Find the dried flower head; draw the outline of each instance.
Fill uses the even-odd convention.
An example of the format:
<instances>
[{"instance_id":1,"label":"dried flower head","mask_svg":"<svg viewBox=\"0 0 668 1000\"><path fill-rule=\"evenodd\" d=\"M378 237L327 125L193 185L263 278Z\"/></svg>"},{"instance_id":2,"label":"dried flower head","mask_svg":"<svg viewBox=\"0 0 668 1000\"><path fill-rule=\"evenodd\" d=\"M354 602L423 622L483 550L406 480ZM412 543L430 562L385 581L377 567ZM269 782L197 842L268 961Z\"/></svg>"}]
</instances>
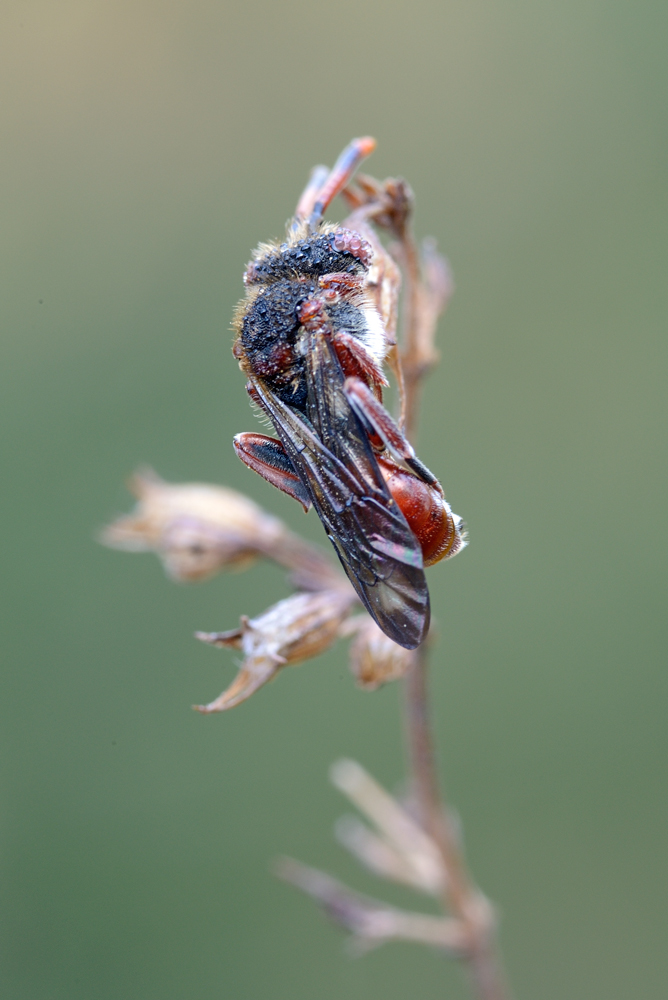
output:
<instances>
[{"instance_id":1,"label":"dried flower head","mask_svg":"<svg viewBox=\"0 0 668 1000\"><path fill-rule=\"evenodd\" d=\"M466 952L467 938L464 929L456 919L404 911L385 903L357 893L325 873L288 858L281 858L275 867L276 874L313 898L331 919L351 932L351 952L361 954L390 941L408 941L434 947L456 957Z\"/></svg>"},{"instance_id":2,"label":"dried flower head","mask_svg":"<svg viewBox=\"0 0 668 1000\"><path fill-rule=\"evenodd\" d=\"M383 788L360 764L353 760L343 759L334 763L330 771L330 777L333 783L360 811L371 826L353 817L343 817L336 827L337 837L366 867L385 878L407 885L430 895L439 895L448 879L437 846L406 808Z\"/></svg>"},{"instance_id":3,"label":"dried flower head","mask_svg":"<svg viewBox=\"0 0 668 1000\"><path fill-rule=\"evenodd\" d=\"M242 617L239 629L220 633L196 632L197 638L214 646L242 649L245 658L233 683L212 703L194 708L203 713L220 712L240 704L275 676L282 667L295 664L314 657L327 649L340 635L342 626L357 601L356 595L350 586L336 589L311 593L297 593L275 604L256 619Z\"/></svg>"},{"instance_id":4,"label":"dried flower head","mask_svg":"<svg viewBox=\"0 0 668 1000\"><path fill-rule=\"evenodd\" d=\"M415 661L415 651L403 648L386 636L372 619L367 616L358 616L349 621L346 627L349 631L355 630L357 634L350 647L349 657L350 669L359 687L371 691L375 690L387 683L404 677Z\"/></svg>"},{"instance_id":5,"label":"dried flower head","mask_svg":"<svg viewBox=\"0 0 668 1000\"><path fill-rule=\"evenodd\" d=\"M323 589L343 584L343 577L319 551L296 536L277 518L267 513L245 495L224 487L200 483L175 484L166 482L149 469L134 474L128 485L139 501L133 513L116 520L101 532L101 541L108 546L129 551L153 551L160 557L169 576L177 581L197 581L206 579L223 570L246 568L261 556L273 559L292 571L294 582L305 589Z\"/></svg>"}]
</instances>

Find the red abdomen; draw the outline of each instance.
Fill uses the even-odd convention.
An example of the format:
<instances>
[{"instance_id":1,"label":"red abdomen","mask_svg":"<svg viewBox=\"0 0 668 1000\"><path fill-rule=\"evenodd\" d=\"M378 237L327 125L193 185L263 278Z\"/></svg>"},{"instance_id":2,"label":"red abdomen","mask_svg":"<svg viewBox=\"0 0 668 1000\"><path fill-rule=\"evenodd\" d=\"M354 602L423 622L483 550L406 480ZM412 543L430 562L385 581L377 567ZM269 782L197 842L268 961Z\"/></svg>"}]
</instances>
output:
<instances>
[{"instance_id":1,"label":"red abdomen","mask_svg":"<svg viewBox=\"0 0 668 1000\"><path fill-rule=\"evenodd\" d=\"M462 546L463 539L456 521L443 495L436 489L388 460L380 458L377 461L388 488L421 546L425 566L431 565L458 552Z\"/></svg>"}]
</instances>

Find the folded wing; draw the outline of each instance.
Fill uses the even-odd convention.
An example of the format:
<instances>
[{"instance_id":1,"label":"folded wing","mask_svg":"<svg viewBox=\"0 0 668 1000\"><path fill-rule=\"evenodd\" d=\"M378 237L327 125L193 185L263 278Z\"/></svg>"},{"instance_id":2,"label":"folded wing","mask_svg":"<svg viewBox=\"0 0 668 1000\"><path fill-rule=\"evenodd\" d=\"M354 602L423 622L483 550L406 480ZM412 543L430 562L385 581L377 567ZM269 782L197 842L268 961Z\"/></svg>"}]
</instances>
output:
<instances>
[{"instance_id":1,"label":"folded wing","mask_svg":"<svg viewBox=\"0 0 668 1000\"><path fill-rule=\"evenodd\" d=\"M308 391L307 417L282 402L259 381L254 384L260 400L275 426L286 452L312 498L313 504L361 601L384 632L401 646L414 649L426 637L430 619L429 599L420 546L384 482L366 433L343 392L343 372L327 338L321 333L312 333L305 356Z\"/></svg>"}]
</instances>

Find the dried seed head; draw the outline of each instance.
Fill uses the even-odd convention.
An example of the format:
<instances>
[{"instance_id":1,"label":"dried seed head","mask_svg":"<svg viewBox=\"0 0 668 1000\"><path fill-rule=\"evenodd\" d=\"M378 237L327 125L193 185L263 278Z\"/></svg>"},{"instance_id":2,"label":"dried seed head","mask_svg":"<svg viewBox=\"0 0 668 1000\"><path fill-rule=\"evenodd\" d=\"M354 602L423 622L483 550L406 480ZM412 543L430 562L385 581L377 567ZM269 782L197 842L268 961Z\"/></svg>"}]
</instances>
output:
<instances>
[{"instance_id":1,"label":"dried seed head","mask_svg":"<svg viewBox=\"0 0 668 1000\"><path fill-rule=\"evenodd\" d=\"M447 876L438 847L401 803L388 793L363 767L353 760L342 759L334 763L330 771L330 777L334 785L359 809L375 830L353 818L346 819L337 829L338 838L368 867L387 878L408 884L421 891L435 895L442 891L447 881Z\"/></svg>"},{"instance_id":2,"label":"dried seed head","mask_svg":"<svg viewBox=\"0 0 668 1000\"><path fill-rule=\"evenodd\" d=\"M457 919L404 911L385 903L360 894L323 872L309 867L289 858L281 858L274 869L278 877L300 889L315 900L332 920L352 933L353 953L362 954L370 949L391 941L409 941L431 946L457 957L465 954L467 942L466 927Z\"/></svg>"},{"instance_id":3,"label":"dried seed head","mask_svg":"<svg viewBox=\"0 0 668 1000\"><path fill-rule=\"evenodd\" d=\"M196 633L197 638L212 645L242 649L245 658L233 683L216 700L205 706L195 706L197 710L204 713L218 712L237 706L274 677L283 666L291 665L316 656L327 649L341 635L341 626L350 613L357 599L352 589L342 588L312 593L297 593L273 606L256 619L242 618L239 629L221 633Z\"/></svg>"},{"instance_id":4,"label":"dried seed head","mask_svg":"<svg viewBox=\"0 0 668 1000\"><path fill-rule=\"evenodd\" d=\"M192 581L205 579L224 569L245 567L261 554L270 555L274 549L283 545L286 530L280 520L267 514L256 504L244 495L223 487L197 483L173 484L164 481L151 471L135 473L130 482L130 488L139 501L134 512L113 522L101 533L101 541L111 547L132 551L154 551L159 555L169 576L177 580Z\"/></svg>"},{"instance_id":5,"label":"dried seed head","mask_svg":"<svg viewBox=\"0 0 668 1000\"><path fill-rule=\"evenodd\" d=\"M350 647L350 669L359 687L368 690L375 690L384 684L404 677L414 662L415 651L406 649L400 646L383 633L372 619L361 616L348 624L347 628L356 627L357 635Z\"/></svg>"}]
</instances>

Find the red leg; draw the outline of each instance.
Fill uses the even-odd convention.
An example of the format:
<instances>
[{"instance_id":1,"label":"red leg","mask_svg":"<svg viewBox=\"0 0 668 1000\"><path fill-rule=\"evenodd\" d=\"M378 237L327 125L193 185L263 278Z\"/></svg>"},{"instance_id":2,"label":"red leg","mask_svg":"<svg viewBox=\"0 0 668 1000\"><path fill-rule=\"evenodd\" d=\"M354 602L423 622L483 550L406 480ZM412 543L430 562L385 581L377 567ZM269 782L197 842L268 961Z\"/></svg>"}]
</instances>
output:
<instances>
[{"instance_id":1,"label":"red leg","mask_svg":"<svg viewBox=\"0 0 668 1000\"><path fill-rule=\"evenodd\" d=\"M347 272L334 272L320 277L318 283L319 287L325 290L325 300L328 302L336 301L340 298L355 300L363 290L364 286L364 279L358 275L354 275Z\"/></svg>"},{"instance_id":2,"label":"red leg","mask_svg":"<svg viewBox=\"0 0 668 1000\"><path fill-rule=\"evenodd\" d=\"M272 485L301 503L306 512L311 507L311 500L301 480L296 473L280 441L264 435L255 433L242 433L234 436L233 443L236 454L245 464Z\"/></svg>"},{"instance_id":3,"label":"red leg","mask_svg":"<svg viewBox=\"0 0 668 1000\"><path fill-rule=\"evenodd\" d=\"M402 433L388 412L376 398L366 384L360 378L348 377L344 384L344 391L352 407L357 414L374 433L378 435L395 461L405 466L426 483L443 492L437 479L417 457L410 443Z\"/></svg>"},{"instance_id":4,"label":"red leg","mask_svg":"<svg viewBox=\"0 0 668 1000\"><path fill-rule=\"evenodd\" d=\"M343 331L335 331L326 311L325 303L319 298L311 298L302 303L298 310L298 319L304 328L312 332L321 332L330 337L342 367L345 376L353 376L352 382L358 381L366 388L369 382L380 396L381 387L389 384L378 362L359 339ZM323 292L324 298L331 292L338 299L339 293L335 287L341 275L333 275L332 286Z\"/></svg>"},{"instance_id":5,"label":"red leg","mask_svg":"<svg viewBox=\"0 0 668 1000\"><path fill-rule=\"evenodd\" d=\"M416 456L414 450L386 410L363 381L350 376L344 383L344 391L353 409L370 431L371 440L376 435L382 442L394 461L389 461L384 457L378 457L378 463L389 489L421 546L425 566L453 556L467 544L461 518L453 513L443 494L442 488L434 476Z\"/></svg>"},{"instance_id":6,"label":"red leg","mask_svg":"<svg viewBox=\"0 0 668 1000\"><path fill-rule=\"evenodd\" d=\"M374 400L382 399L382 387L390 385L379 364L359 339L343 331L338 331L331 339L345 376L353 378L357 381L362 381L365 385L370 385L374 394Z\"/></svg>"}]
</instances>

